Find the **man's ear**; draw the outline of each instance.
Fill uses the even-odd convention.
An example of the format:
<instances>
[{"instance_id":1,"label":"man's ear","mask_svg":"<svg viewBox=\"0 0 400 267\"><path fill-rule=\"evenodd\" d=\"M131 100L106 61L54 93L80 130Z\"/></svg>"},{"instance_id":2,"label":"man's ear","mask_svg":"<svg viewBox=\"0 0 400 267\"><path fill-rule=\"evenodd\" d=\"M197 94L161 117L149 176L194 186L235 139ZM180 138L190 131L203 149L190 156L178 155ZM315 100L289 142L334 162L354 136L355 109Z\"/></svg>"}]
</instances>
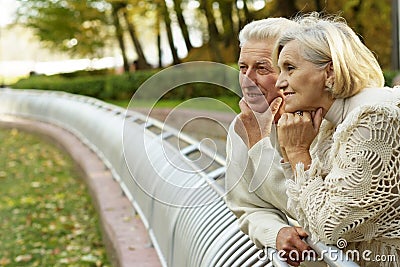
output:
<instances>
[{"instance_id":1,"label":"man's ear","mask_svg":"<svg viewBox=\"0 0 400 267\"><path fill-rule=\"evenodd\" d=\"M325 87L329 89L333 89L332 88L335 82L335 75L332 62L329 62L326 67L325 69L326 73L326 76Z\"/></svg>"}]
</instances>

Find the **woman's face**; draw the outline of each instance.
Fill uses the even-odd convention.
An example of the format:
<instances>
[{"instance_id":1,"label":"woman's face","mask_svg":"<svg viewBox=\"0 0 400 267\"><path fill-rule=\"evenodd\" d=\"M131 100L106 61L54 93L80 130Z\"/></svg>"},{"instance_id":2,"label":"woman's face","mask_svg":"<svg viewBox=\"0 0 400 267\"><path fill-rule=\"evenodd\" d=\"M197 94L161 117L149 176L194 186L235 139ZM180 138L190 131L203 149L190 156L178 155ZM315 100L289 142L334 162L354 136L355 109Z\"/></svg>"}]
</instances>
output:
<instances>
[{"instance_id":1,"label":"woman's face","mask_svg":"<svg viewBox=\"0 0 400 267\"><path fill-rule=\"evenodd\" d=\"M275 40L265 41L256 41L250 40L245 43L241 49L238 63L240 71L239 78L240 84L245 100L252 110L259 112L264 112L268 107L268 103L270 103L278 96L283 97L282 92L274 85L276 84L277 74L273 67L271 58L272 52L274 46Z\"/></svg>"},{"instance_id":2,"label":"woman's face","mask_svg":"<svg viewBox=\"0 0 400 267\"><path fill-rule=\"evenodd\" d=\"M329 109L332 102L331 93L325 90L325 84L328 77L328 73L327 68L319 68L314 64L304 59L300 45L296 39L287 43L282 49L279 55L278 62L278 67L280 71L276 85L282 90L285 96L285 112L292 113L298 111L314 111L320 107L324 108L325 110Z\"/></svg>"}]
</instances>

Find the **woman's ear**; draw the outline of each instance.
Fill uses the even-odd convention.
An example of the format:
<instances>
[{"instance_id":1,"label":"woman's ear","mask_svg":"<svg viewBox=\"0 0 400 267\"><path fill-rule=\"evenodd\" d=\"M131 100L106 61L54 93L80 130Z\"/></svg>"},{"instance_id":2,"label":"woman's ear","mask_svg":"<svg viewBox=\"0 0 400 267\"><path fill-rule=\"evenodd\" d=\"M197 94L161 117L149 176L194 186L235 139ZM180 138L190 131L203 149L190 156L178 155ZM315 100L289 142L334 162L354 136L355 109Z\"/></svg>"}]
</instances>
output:
<instances>
[{"instance_id":1,"label":"woman's ear","mask_svg":"<svg viewBox=\"0 0 400 267\"><path fill-rule=\"evenodd\" d=\"M326 89L331 90L333 87L335 80L335 78L333 66L332 62L329 62L326 67L325 69L326 73L326 77L325 84Z\"/></svg>"}]
</instances>

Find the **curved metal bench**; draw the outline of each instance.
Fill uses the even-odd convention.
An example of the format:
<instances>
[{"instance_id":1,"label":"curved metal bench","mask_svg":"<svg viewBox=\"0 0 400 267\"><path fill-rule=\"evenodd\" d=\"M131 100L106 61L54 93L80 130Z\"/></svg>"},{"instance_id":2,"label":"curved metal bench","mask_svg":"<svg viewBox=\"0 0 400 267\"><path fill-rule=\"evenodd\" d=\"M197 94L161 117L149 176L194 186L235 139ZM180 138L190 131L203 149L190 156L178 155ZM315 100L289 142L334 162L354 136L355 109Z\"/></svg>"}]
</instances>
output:
<instances>
[{"instance_id":1,"label":"curved metal bench","mask_svg":"<svg viewBox=\"0 0 400 267\"><path fill-rule=\"evenodd\" d=\"M152 242L164 266L288 266L274 257L274 263L260 258L260 252L249 239L239 229L235 217L227 208L222 198L224 187L225 159L199 145L199 142L156 120L146 117L142 114L120 108L89 97L50 91L2 89L0 93L0 114L38 120L57 125L73 133L99 156L111 171L113 176L140 216L150 235ZM200 154L202 160L209 159L210 165L200 169L190 159L192 153ZM358 266L347 261L334 266ZM325 249L322 244L312 244L317 249ZM175 142L180 142L186 144L181 146Z\"/></svg>"}]
</instances>

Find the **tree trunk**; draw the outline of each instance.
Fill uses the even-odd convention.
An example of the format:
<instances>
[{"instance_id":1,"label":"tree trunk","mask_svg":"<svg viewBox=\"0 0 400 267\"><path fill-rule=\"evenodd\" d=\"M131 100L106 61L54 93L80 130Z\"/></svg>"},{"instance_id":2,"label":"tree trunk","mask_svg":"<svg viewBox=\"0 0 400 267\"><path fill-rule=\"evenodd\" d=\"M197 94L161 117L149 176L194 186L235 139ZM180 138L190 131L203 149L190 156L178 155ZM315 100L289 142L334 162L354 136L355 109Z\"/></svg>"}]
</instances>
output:
<instances>
[{"instance_id":1,"label":"tree trunk","mask_svg":"<svg viewBox=\"0 0 400 267\"><path fill-rule=\"evenodd\" d=\"M315 1L316 11L321 12L322 10L322 4L321 6L320 0L315 0L314 3Z\"/></svg>"},{"instance_id":2,"label":"tree trunk","mask_svg":"<svg viewBox=\"0 0 400 267\"><path fill-rule=\"evenodd\" d=\"M181 63L177 53L177 49L174 42L171 26L171 20L169 14L168 8L165 1L163 0L159 2L161 2L162 11L166 29L168 40L170 47L173 59L173 65Z\"/></svg>"},{"instance_id":3,"label":"tree trunk","mask_svg":"<svg viewBox=\"0 0 400 267\"><path fill-rule=\"evenodd\" d=\"M142 48L138 38L136 34L134 26L132 22L129 18L127 12L127 11L124 7L123 11L123 15L126 22L127 28L135 48L136 52L138 56L137 63L137 69L148 69L152 66L148 63L146 59Z\"/></svg>"},{"instance_id":4,"label":"tree trunk","mask_svg":"<svg viewBox=\"0 0 400 267\"><path fill-rule=\"evenodd\" d=\"M215 18L213 14L211 4L212 4L210 0L201 0L201 6L205 14L207 20L208 28L209 38L208 42L210 47L210 52L213 60L217 62L223 62L223 58L222 58L218 44L220 39L220 36L215 22Z\"/></svg>"},{"instance_id":5,"label":"tree trunk","mask_svg":"<svg viewBox=\"0 0 400 267\"><path fill-rule=\"evenodd\" d=\"M176 13L177 18L185 43L188 53L193 47L190 40L188 28L184 19L183 15L183 11L181 6L182 2L182 0L174 0L174 9Z\"/></svg>"},{"instance_id":6,"label":"tree trunk","mask_svg":"<svg viewBox=\"0 0 400 267\"><path fill-rule=\"evenodd\" d=\"M237 8L238 23L238 27L239 31L248 23L252 21L253 21L253 17L251 13L249 12L247 4L247 0L243 0L242 2L243 4L243 8L241 9ZM240 0L236 0L236 6L238 5L238 1Z\"/></svg>"},{"instance_id":7,"label":"tree trunk","mask_svg":"<svg viewBox=\"0 0 400 267\"><path fill-rule=\"evenodd\" d=\"M227 47L238 39L236 37L237 35L232 18L233 8L234 1L229 0L220 0L219 3L219 9L220 9L224 32L223 37L225 47Z\"/></svg>"},{"instance_id":8,"label":"tree trunk","mask_svg":"<svg viewBox=\"0 0 400 267\"><path fill-rule=\"evenodd\" d=\"M243 9L246 21L245 21L243 26L250 22L254 20L253 16L249 10L247 4L247 0L243 0Z\"/></svg>"},{"instance_id":9,"label":"tree trunk","mask_svg":"<svg viewBox=\"0 0 400 267\"><path fill-rule=\"evenodd\" d=\"M123 64L124 72L129 72L129 65L128 60L126 54L126 49L125 44L123 38L123 31L120 22L119 18L118 13L121 8L121 6L119 5L112 5L112 14L114 26L115 26L116 36L120 47L123 60Z\"/></svg>"},{"instance_id":10,"label":"tree trunk","mask_svg":"<svg viewBox=\"0 0 400 267\"><path fill-rule=\"evenodd\" d=\"M300 11L296 8L295 1L296 0L278 0L280 1L275 1L276 3L275 10L274 14L277 16L287 17L288 18L292 17L298 13Z\"/></svg>"},{"instance_id":11,"label":"tree trunk","mask_svg":"<svg viewBox=\"0 0 400 267\"><path fill-rule=\"evenodd\" d=\"M161 23L160 18L159 11L158 9L157 15L156 30L157 38L157 42L158 60L158 67L161 68L162 68L162 56L161 41L160 24Z\"/></svg>"}]
</instances>

